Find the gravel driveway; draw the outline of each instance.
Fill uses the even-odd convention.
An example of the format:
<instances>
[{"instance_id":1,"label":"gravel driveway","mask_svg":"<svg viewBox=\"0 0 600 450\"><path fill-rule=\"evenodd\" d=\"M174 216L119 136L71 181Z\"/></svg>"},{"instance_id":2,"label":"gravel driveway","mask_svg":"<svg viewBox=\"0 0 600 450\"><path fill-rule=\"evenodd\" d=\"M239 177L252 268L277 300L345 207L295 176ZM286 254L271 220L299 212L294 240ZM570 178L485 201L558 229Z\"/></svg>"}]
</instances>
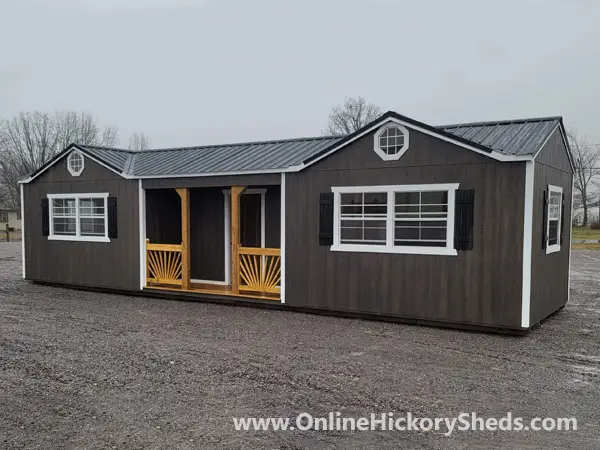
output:
<instances>
[{"instance_id":1,"label":"gravel driveway","mask_svg":"<svg viewBox=\"0 0 600 450\"><path fill-rule=\"evenodd\" d=\"M511 337L266 310L95 293L36 285L21 280L20 243L0 243L0 448L56 449L253 448L298 449L304 448L503 449L600 449L600 336L600 252L576 251L573 256L571 301L564 310L526 337ZM341 411L346 417L360 417L375 412L412 413L421 417L444 417L473 411L482 416L502 417L509 411L521 417L577 417L580 430L567 432L456 432L448 438L440 432L358 431L354 432L235 432L231 416L292 417L302 412L324 417L329 411Z\"/></svg>"}]
</instances>

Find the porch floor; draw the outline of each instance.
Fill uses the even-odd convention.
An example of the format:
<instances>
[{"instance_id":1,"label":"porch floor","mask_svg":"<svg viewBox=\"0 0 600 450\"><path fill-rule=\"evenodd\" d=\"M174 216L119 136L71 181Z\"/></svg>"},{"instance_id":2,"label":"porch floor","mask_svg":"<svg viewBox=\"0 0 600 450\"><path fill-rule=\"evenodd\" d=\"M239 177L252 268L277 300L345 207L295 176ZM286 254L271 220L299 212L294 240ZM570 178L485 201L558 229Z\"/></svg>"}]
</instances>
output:
<instances>
[{"instance_id":1,"label":"porch floor","mask_svg":"<svg viewBox=\"0 0 600 450\"><path fill-rule=\"evenodd\" d=\"M281 297L277 294L245 292L236 294L232 292L232 287L229 285L223 285L200 283L196 283L192 282L189 290L185 290L181 288L171 285L165 285L157 284L147 285L145 289L153 289L180 292L188 292L204 294L222 295L245 298L267 300L279 302Z\"/></svg>"}]
</instances>

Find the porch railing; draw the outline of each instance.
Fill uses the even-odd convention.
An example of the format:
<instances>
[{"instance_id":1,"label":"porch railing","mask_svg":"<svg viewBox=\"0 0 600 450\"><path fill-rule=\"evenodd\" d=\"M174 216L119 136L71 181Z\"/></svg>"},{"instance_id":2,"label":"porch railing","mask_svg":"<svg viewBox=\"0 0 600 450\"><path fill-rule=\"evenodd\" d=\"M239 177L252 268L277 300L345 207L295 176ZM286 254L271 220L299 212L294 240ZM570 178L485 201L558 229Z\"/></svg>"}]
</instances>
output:
<instances>
[{"instance_id":1,"label":"porch railing","mask_svg":"<svg viewBox=\"0 0 600 450\"><path fill-rule=\"evenodd\" d=\"M261 248L239 247L239 291L250 291L276 294L280 293L281 268L280 253L280 249L270 248Z\"/></svg>"},{"instance_id":2,"label":"porch railing","mask_svg":"<svg viewBox=\"0 0 600 450\"><path fill-rule=\"evenodd\" d=\"M182 259L183 245L157 244L151 244L148 239L146 242L147 264L147 283L165 284L170 285L182 286Z\"/></svg>"}]
</instances>

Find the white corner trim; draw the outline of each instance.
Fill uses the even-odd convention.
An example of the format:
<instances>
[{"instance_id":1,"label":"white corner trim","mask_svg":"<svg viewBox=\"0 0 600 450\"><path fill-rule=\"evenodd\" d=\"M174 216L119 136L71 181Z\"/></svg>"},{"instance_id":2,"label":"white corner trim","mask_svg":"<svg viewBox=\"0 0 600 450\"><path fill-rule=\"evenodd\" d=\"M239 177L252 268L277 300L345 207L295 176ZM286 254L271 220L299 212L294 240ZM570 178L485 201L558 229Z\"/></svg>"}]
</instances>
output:
<instances>
[{"instance_id":1,"label":"white corner trim","mask_svg":"<svg viewBox=\"0 0 600 450\"><path fill-rule=\"evenodd\" d=\"M286 182L285 173L281 173L280 200L280 218L281 222L280 227L280 303L285 303L285 296L286 292L285 288L286 274L285 266L286 260Z\"/></svg>"},{"instance_id":2,"label":"white corner trim","mask_svg":"<svg viewBox=\"0 0 600 450\"><path fill-rule=\"evenodd\" d=\"M387 161L399 160L404 153L408 150L409 146L409 133L407 129L402 125L391 123L387 123L382 126L377 131L374 135L374 151L382 160ZM403 144L398 153L392 154L387 153L381 149L380 144L380 138L383 133L387 130L393 128L399 129L403 136Z\"/></svg>"},{"instance_id":3,"label":"white corner trim","mask_svg":"<svg viewBox=\"0 0 600 450\"><path fill-rule=\"evenodd\" d=\"M562 197L563 191L562 187L552 185L548 185L548 201L546 206L547 210L546 214L547 222L545 225L546 227L546 238L548 243L549 237L550 221L549 214L551 194L553 193L559 193L561 196L561 200L559 212L559 216L557 228L557 244L551 245L546 244L546 254L550 254L555 253L560 251L561 249L560 237L563 230L561 228L561 222L560 218L562 215Z\"/></svg>"},{"instance_id":4,"label":"white corner trim","mask_svg":"<svg viewBox=\"0 0 600 450\"><path fill-rule=\"evenodd\" d=\"M521 328L530 328L530 309L531 287L532 252L533 216L534 194L534 184L535 162L531 161L526 163L525 179L524 220L523 238L522 279L522 297Z\"/></svg>"},{"instance_id":5,"label":"white corner trim","mask_svg":"<svg viewBox=\"0 0 600 450\"><path fill-rule=\"evenodd\" d=\"M232 282L231 265L231 201L230 192L224 192L224 236L225 234L224 242L225 268L224 266L225 281L229 286Z\"/></svg>"},{"instance_id":6,"label":"white corner trim","mask_svg":"<svg viewBox=\"0 0 600 450\"><path fill-rule=\"evenodd\" d=\"M568 224L570 237L568 245L569 254L568 258L569 262L568 267L569 265L568 275L567 273L568 281L567 302L571 301L570 300L571 275L572 248L573 226L572 228L573 218L573 200L574 182L575 178L572 176L571 200L571 206L569 220Z\"/></svg>"},{"instance_id":7,"label":"white corner trim","mask_svg":"<svg viewBox=\"0 0 600 450\"><path fill-rule=\"evenodd\" d=\"M83 153L78 150L74 150L69 153L69 154L67 158L67 168L69 172L71 175L76 177L80 176L83 171L85 168L85 158L83 154ZM71 162L74 156L80 156L81 158L81 168L78 170L73 169L71 166Z\"/></svg>"},{"instance_id":8,"label":"white corner trim","mask_svg":"<svg viewBox=\"0 0 600 450\"><path fill-rule=\"evenodd\" d=\"M24 188L23 184L20 184L20 194L21 216L21 240L22 262L22 278L26 280L26 276L25 243L25 227L26 223L25 219L24 194Z\"/></svg>"},{"instance_id":9,"label":"white corner trim","mask_svg":"<svg viewBox=\"0 0 600 450\"><path fill-rule=\"evenodd\" d=\"M139 205L138 209L139 215L138 222L139 220L139 237L140 253L139 257L140 263L140 290L143 290L146 286L147 255L146 248L146 204L145 191L142 186L142 181L139 179L138 186L138 199Z\"/></svg>"}]
</instances>

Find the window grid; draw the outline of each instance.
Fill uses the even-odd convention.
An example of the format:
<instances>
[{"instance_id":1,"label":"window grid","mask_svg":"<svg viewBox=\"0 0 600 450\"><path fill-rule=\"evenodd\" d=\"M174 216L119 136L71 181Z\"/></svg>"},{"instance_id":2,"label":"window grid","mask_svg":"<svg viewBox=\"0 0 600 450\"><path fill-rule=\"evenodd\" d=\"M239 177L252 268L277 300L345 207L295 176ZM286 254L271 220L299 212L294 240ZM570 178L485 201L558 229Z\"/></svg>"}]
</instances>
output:
<instances>
[{"instance_id":1,"label":"window grid","mask_svg":"<svg viewBox=\"0 0 600 450\"><path fill-rule=\"evenodd\" d=\"M386 222L388 214L387 199L387 193L358 193L354 194L341 194L340 211L340 230L341 242L346 244L371 245L386 245L386 230L387 226Z\"/></svg>"},{"instance_id":2,"label":"window grid","mask_svg":"<svg viewBox=\"0 0 600 450\"><path fill-rule=\"evenodd\" d=\"M399 153L402 149L405 143L405 137L403 132L397 127L389 127L383 131L379 138L379 149L387 155L395 155Z\"/></svg>"},{"instance_id":3,"label":"window grid","mask_svg":"<svg viewBox=\"0 0 600 450\"><path fill-rule=\"evenodd\" d=\"M51 218L50 216L51 230L50 237L61 237L85 240L85 238L96 239L100 239L107 238L107 216L106 201L107 195L100 197L85 196L77 197L68 197L50 198L51 204Z\"/></svg>"}]
</instances>

